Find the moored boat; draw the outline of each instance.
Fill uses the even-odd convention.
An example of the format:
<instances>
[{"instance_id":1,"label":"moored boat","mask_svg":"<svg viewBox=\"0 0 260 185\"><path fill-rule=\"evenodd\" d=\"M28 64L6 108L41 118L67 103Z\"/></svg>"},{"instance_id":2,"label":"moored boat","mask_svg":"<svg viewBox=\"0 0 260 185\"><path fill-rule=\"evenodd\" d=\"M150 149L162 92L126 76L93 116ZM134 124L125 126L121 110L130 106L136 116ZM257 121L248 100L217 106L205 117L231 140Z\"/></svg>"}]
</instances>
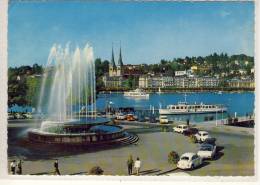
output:
<instances>
[{"instance_id":1,"label":"moored boat","mask_svg":"<svg viewBox=\"0 0 260 185\"><path fill-rule=\"evenodd\" d=\"M149 98L149 94L146 93L140 89L137 89L133 91L124 92L124 96L130 97L143 98Z\"/></svg>"},{"instance_id":2,"label":"moored boat","mask_svg":"<svg viewBox=\"0 0 260 185\"><path fill-rule=\"evenodd\" d=\"M222 112L226 112L227 110L227 108L226 107L222 105L210 104L202 104L204 103L196 104L189 104L186 102L179 102L178 104L168 105L166 108L162 109L164 108L159 109L159 113L162 115L175 114L196 114L211 113Z\"/></svg>"}]
</instances>

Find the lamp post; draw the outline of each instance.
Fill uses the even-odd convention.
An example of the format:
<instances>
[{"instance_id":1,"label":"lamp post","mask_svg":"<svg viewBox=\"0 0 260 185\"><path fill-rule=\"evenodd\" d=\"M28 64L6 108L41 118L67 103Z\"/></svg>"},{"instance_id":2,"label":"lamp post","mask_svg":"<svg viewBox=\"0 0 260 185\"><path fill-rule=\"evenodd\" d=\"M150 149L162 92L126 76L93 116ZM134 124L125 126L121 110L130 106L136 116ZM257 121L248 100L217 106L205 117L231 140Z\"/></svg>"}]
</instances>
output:
<instances>
[{"instance_id":1,"label":"lamp post","mask_svg":"<svg viewBox=\"0 0 260 185\"><path fill-rule=\"evenodd\" d=\"M217 125L217 109L216 111L216 127Z\"/></svg>"}]
</instances>

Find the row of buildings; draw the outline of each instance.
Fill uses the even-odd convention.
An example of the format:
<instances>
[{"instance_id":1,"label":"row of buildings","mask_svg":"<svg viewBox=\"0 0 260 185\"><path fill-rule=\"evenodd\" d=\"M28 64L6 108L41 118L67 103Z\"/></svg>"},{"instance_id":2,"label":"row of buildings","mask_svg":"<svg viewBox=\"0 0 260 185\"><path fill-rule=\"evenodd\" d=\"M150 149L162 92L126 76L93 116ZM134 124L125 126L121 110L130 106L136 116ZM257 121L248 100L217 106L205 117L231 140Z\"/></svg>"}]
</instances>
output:
<instances>
[{"instance_id":1,"label":"row of buildings","mask_svg":"<svg viewBox=\"0 0 260 185\"><path fill-rule=\"evenodd\" d=\"M174 76L176 77L170 76L140 76L139 79L139 88L160 88L158 87L165 88L171 87L182 88L191 88L210 87L218 87L219 85L219 79L208 77L196 77L178 76Z\"/></svg>"},{"instance_id":2,"label":"row of buildings","mask_svg":"<svg viewBox=\"0 0 260 185\"><path fill-rule=\"evenodd\" d=\"M138 70L139 65L124 65L122 57L122 52L120 47L118 62L116 66L113 48L112 49L112 55L111 60L109 66L109 73L104 75L102 79L105 87L111 89L116 89L127 88L129 78L131 77L135 80L134 87L145 88L204 88L214 88L219 87L221 83L221 79L216 77L198 77L194 75L194 71L198 70L196 66L193 66L190 70L180 71L176 71L174 76L157 75L147 74L141 74ZM245 79L241 80L237 79L233 79L226 82L229 87L236 88L254 88L255 84L253 79Z\"/></svg>"}]
</instances>

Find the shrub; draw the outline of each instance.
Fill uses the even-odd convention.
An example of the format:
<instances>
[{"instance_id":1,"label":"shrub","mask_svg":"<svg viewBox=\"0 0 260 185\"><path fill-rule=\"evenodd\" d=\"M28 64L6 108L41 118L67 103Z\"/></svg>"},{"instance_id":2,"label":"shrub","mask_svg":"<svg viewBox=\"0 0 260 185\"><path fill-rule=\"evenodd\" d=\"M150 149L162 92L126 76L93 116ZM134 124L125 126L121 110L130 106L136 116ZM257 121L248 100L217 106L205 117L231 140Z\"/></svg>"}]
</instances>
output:
<instances>
[{"instance_id":1,"label":"shrub","mask_svg":"<svg viewBox=\"0 0 260 185\"><path fill-rule=\"evenodd\" d=\"M171 164L177 164L177 163L179 160L179 156L177 152L173 151L171 151L168 155L168 162Z\"/></svg>"},{"instance_id":2,"label":"shrub","mask_svg":"<svg viewBox=\"0 0 260 185\"><path fill-rule=\"evenodd\" d=\"M197 143L198 141L196 137L197 136L192 135L191 134L190 139L192 143Z\"/></svg>"},{"instance_id":3,"label":"shrub","mask_svg":"<svg viewBox=\"0 0 260 185\"><path fill-rule=\"evenodd\" d=\"M104 171L100 168L102 167L96 166L95 166L91 168L89 174L92 175L102 175Z\"/></svg>"}]
</instances>

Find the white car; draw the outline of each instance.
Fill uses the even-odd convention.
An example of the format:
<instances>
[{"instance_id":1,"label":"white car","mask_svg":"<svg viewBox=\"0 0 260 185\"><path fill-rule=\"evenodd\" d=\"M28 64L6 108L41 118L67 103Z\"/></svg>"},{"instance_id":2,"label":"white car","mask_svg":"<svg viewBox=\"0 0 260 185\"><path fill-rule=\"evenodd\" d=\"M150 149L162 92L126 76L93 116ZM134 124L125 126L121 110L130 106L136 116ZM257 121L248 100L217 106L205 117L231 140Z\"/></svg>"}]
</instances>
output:
<instances>
[{"instance_id":1,"label":"white car","mask_svg":"<svg viewBox=\"0 0 260 185\"><path fill-rule=\"evenodd\" d=\"M200 131L196 134L195 135L196 139L201 142L205 141L207 138L210 138L210 136L208 132L204 131Z\"/></svg>"},{"instance_id":2,"label":"white car","mask_svg":"<svg viewBox=\"0 0 260 185\"><path fill-rule=\"evenodd\" d=\"M183 154L180 158L180 159L177 164L177 167L181 169L194 169L201 165L202 163L202 158L196 154L194 153L187 153Z\"/></svg>"},{"instance_id":3,"label":"white car","mask_svg":"<svg viewBox=\"0 0 260 185\"><path fill-rule=\"evenodd\" d=\"M175 132L182 133L186 130L188 130L188 126L186 125L179 125L173 128L173 129Z\"/></svg>"},{"instance_id":4,"label":"white car","mask_svg":"<svg viewBox=\"0 0 260 185\"><path fill-rule=\"evenodd\" d=\"M119 113L116 117L117 120L125 120L126 119L126 115L120 113L120 115Z\"/></svg>"},{"instance_id":5,"label":"white car","mask_svg":"<svg viewBox=\"0 0 260 185\"><path fill-rule=\"evenodd\" d=\"M26 113L22 115L24 116L24 117L28 119L32 119L32 114L28 113Z\"/></svg>"},{"instance_id":6,"label":"white car","mask_svg":"<svg viewBox=\"0 0 260 185\"><path fill-rule=\"evenodd\" d=\"M23 119L24 118L21 113L15 113L15 118L18 119Z\"/></svg>"},{"instance_id":7,"label":"white car","mask_svg":"<svg viewBox=\"0 0 260 185\"><path fill-rule=\"evenodd\" d=\"M159 119L161 124L167 124L168 123L168 119L167 116L160 116Z\"/></svg>"},{"instance_id":8,"label":"white car","mask_svg":"<svg viewBox=\"0 0 260 185\"><path fill-rule=\"evenodd\" d=\"M15 117L12 113L8 113L8 120L13 119L15 119Z\"/></svg>"},{"instance_id":9,"label":"white car","mask_svg":"<svg viewBox=\"0 0 260 185\"><path fill-rule=\"evenodd\" d=\"M216 145L206 144L202 144L200 147L199 151L196 153L203 159L214 159L214 158L216 154Z\"/></svg>"}]
</instances>

